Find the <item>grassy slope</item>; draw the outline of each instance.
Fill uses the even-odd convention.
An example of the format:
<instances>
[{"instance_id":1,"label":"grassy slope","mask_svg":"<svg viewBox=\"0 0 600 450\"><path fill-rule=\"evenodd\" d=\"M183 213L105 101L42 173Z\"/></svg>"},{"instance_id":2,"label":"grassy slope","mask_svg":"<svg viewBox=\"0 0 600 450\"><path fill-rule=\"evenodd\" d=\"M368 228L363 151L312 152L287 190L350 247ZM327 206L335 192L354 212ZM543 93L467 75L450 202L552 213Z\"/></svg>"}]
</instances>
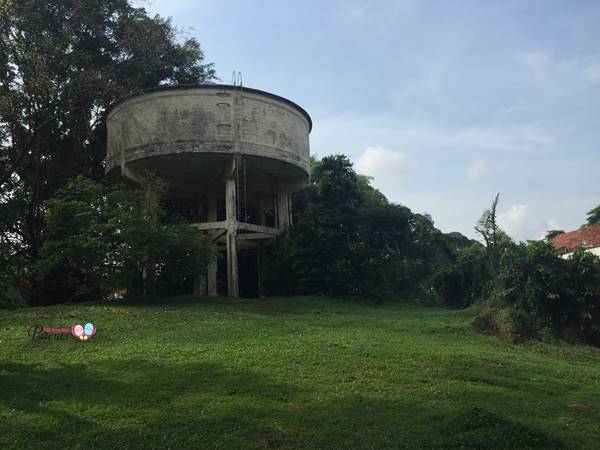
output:
<instances>
[{"instance_id":1,"label":"grassy slope","mask_svg":"<svg viewBox=\"0 0 600 450\"><path fill-rule=\"evenodd\" d=\"M512 345L471 331L469 312L400 305L369 306L312 298L245 300L179 298L150 304L98 303L0 312L0 448L89 448L102 447L125 448L315 448L480 447L570 447L597 448L600 444L600 350L591 347L541 344ZM88 344L71 341L33 342L26 336L29 325L62 326L73 322L94 321L99 332Z\"/></svg>"}]
</instances>

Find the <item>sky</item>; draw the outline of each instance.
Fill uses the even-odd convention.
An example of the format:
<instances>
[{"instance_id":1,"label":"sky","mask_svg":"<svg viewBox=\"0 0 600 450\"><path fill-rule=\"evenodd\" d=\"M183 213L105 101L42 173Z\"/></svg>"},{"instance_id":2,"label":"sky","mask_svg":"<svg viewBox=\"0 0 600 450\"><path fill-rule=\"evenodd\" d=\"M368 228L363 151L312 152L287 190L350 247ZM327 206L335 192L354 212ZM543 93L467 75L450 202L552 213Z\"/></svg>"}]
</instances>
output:
<instances>
[{"instance_id":1,"label":"sky","mask_svg":"<svg viewBox=\"0 0 600 450\"><path fill-rule=\"evenodd\" d=\"M436 226L445 232L457 231L474 238L474 224L499 191L499 223L516 240L539 239L550 229L574 230L586 221L586 212L600 203L600 1L507 0L485 1L456 0L336 1L147 0L143 5L150 13L168 17L181 32L180 38L195 37L201 43L207 62L213 62L222 83L230 83L233 70L241 72L244 85L287 97L309 111L314 125L310 138L311 154L322 156L338 153L349 155L359 173L374 177L373 184L395 203L401 203L416 212L432 214Z\"/></svg>"}]
</instances>

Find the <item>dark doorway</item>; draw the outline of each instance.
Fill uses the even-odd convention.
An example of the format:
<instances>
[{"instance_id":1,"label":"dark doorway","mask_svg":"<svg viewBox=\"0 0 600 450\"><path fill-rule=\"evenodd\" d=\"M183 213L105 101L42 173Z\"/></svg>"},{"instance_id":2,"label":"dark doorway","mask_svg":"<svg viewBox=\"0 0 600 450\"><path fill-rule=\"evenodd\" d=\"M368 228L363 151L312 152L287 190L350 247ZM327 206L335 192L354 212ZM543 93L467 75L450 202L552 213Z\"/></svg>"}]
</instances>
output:
<instances>
[{"instance_id":1,"label":"dark doorway","mask_svg":"<svg viewBox=\"0 0 600 450\"><path fill-rule=\"evenodd\" d=\"M258 263L257 256L257 249L240 249L238 253L239 281L239 289L240 297L251 298L255 298L259 297Z\"/></svg>"}]
</instances>

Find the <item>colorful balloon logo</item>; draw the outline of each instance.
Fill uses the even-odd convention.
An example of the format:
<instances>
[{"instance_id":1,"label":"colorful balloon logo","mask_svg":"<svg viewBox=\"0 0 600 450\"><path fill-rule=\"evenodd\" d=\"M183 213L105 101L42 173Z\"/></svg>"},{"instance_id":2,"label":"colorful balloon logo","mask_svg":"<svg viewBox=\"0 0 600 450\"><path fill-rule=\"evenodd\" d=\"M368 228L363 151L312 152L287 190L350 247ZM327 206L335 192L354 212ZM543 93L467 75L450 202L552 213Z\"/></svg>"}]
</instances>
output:
<instances>
[{"instance_id":1,"label":"colorful balloon logo","mask_svg":"<svg viewBox=\"0 0 600 450\"><path fill-rule=\"evenodd\" d=\"M73 325L71 329L71 333L74 338L81 341L86 341L90 339L96 332L96 327L91 323L87 323L83 326L77 324Z\"/></svg>"}]
</instances>

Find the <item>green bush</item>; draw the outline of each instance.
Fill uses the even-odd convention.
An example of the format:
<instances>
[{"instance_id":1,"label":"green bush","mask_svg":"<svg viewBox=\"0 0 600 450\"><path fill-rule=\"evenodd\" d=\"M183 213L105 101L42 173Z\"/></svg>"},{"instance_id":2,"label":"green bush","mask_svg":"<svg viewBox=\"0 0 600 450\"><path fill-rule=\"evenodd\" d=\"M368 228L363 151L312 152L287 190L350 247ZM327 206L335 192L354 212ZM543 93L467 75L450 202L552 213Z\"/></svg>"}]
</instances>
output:
<instances>
[{"instance_id":1,"label":"green bush","mask_svg":"<svg viewBox=\"0 0 600 450\"><path fill-rule=\"evenodd\" d=\"M569 258L564 261L570 277L573 297L566 310L565 328L567 332L571 331L596 345L600 345L600 258L590 253L580 249Z\"/></svg>"},{"instance_id":2,"label":"green bush","mask_svg":"<svg viewBox=\"0 0 600 450\"><path fill-rule=\"evenodd\" d=\"M600 259L580 249L567 259L562 258L546 241L530 241L526 243L516 244L505 248L500 257L497 272L489 274L488 288L485 294L487 306L480 310L475 321L477 329L488 331L511 340L526 338L544 339L555 338L585 341L596 344L600 344Z\"/></svg>"},{"instance_id":3,"label":"green bush","mask_svg":"<svg viewBox=\"0 0 600 450\"><path fill-rule=\"evenodd\" d=\"M487 256L485 247L478 243L472 243L463 249L458 255L454 264L442 270L435 275L433 285L438 293L443 298L446 305L454 307L466 307L472 304L483 295L488 286Z\"/></svg>"},{"instance_id":4,"label":"green bush","mask_svg":"<svg viewBox=\"0 0 600 450\"><path fill-rule=\"evenodd\" d=\"M34 269L38 278L45 281L47 302L81 301L106 297L113 289L125 289L132 295L155 293L168 294L190 293L198 275L205 270L209 260L213 255L212 249L199 232L183 222L168 217L159 204L149 204L146 200L142 189L135 189L117 185L107 186L79 176L72 180L47 203L47 224L45 240L40 253L40 258ZM157 180L148 180L156 184L160 192L160 186Z\"/></svg>"},{"instance_id":5,"label":"green bush","mask_svg":"<svg viewBox=\"0 0 600 450\"><path fill-rule=\"evenodd\" d=\"M388 202L386 198L369 184L369 178L356 174L349 159L343 155L331 155L313 163L311 185L294 197L294 224L271 248L265 264L264 287L269 294L285 295L302 294L323 294L335 296L357 296L377 301L418 296L424 292L432 297L427 299L436 304L439 300L439 292L430 293L432 275L443 269L471 241L458 233L442 234L434 225L430 216L412 213L408 207Z\"/></svg>"}]
</instances>

